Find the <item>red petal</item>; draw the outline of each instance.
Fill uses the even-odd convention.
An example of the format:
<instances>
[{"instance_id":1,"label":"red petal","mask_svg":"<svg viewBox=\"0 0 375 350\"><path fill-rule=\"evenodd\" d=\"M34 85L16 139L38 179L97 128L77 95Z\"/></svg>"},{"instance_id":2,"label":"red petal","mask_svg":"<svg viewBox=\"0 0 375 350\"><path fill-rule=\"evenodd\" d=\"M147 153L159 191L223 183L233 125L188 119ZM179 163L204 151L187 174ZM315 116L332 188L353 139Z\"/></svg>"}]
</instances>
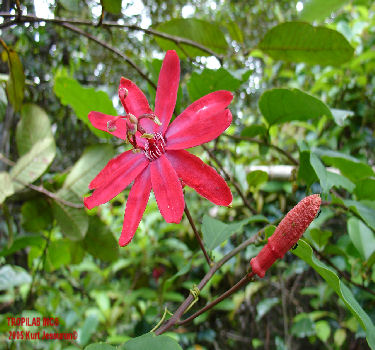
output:
<instances>
[{"instance_id":1,"label":"red petal","mask_svg":"<svg viewBox=\"0 0 375 350\"><path fill-rule=\"evenodd\" d=\"M229 110L225 109L229 104L234 96L228 91L217 91L203 97L192 104L175 119L167 130L165 136L167 140L166 149L183 149L193 147L212 140L221 134L230 124L232 120L232 116Z\"/></svg>"},{"instance_id":2,"label":"red petal","mask_svg":"<svg viewBox=\"0 0 375 350\"><path fill-rule=\"evenodd\" d=\"M109 115L104 114L100 112L98 112L93 111L88 114L88 118L94 127L100 130L106 131L107 132L115 136L124 140L126 139L126 121L122 119L118 119L116 122L116 130L112 132L109 132L107 126L108 121L109 121L116 117Z\"/></svg>"},{"instance_id":3,"label":"red petal","mask_svg":"<svg viewBox=\"0 0 375 350\"><path fill-rule=\"evenodd\" d=\"M84 204L89 210L96 206L107 202L113 198L117 195L131 183L147 166L149 162L143 154L138 154L138 157L125 168L112 174L100 187L96 189L90 197L84 198Z\"/></svg>"},{"instance_id":4,"label":"red petal","mask_svg":"<svg viewBox=\"0 0 375 350\"><path fill-rule=\"evenodd\" d=\"M165 153L178 175L186 185L195 189L199 194L217 205L228 206L232 201L232 195L228 186L222 177L211 167L202 162L199 158L184 150L179 150L177 151L168 151Z\"/></svg>"},{"instance_id":5,"label":"red petal","mask_svg":"<svg viewBox=\"0 0 375 350\"><path fill-rule=\"evenodd\" d=\"M150 163L151 177L152 186L160 212L164 218L169 223L180 223L184 209L184 201L181 183L176 173L171 164L163 154L160 158Z\"/></svg>"},{"instance_id":6,"label":"red petal","mask_svg":"<svg viewBox=\"0 0 375 350\"><path fill-rule=\"evenodd\" d=\"M152 113L152 111L149 106L147 99L141 90L137 86L137 85L130 80L126 79L122 76L120 83L119 90L125 88L127 91L127 96L123 99L120 98L126 112L134 115L137 117L143 114Z\"/></svg>"},{"instance_id":7,"label":"red petal","mask_svg":"<svg viewBox=\"0 0 375 350\"><path fill-rule=\"evenodd\" d=\"M142 158L142 154L135 153L131 150L124 152L109 161L107 164L98 174L91 182L89 185L89 189L94 189L99 187L105 184L106 182L111 181L115 177L116 177L122 173L126 172L130 167L132 163L136 161L137 159Z\"/></svg>"},{"instance_id":8,"label":"red petal","mask_svg":"<svg viewBox=\"0 0 375 350\"><path fill-rule=\"evenodd\" d=\"M155 126L153 131L164 133L167 128L173 113L175 107L180 77L180 62L177 53L173 50L168 50L163 62L159 76L156 95L155 106L155 114L160 120L162 124L161 126Z\"/></svg>"},{"instance_id":9,"label":"red petal","mask_svg":"<svg viewBox=\"0 0 375 350\"><path fill-rule=\"evenodd\" d=\"M130 192L127 200L125 213L123 226L121 234L119 241L119 246L124 246L130 243L136 231L142 217L148 201L151 189L151 184L150 171L147 167L135 180Z\"/></svg>"}]
</instances>

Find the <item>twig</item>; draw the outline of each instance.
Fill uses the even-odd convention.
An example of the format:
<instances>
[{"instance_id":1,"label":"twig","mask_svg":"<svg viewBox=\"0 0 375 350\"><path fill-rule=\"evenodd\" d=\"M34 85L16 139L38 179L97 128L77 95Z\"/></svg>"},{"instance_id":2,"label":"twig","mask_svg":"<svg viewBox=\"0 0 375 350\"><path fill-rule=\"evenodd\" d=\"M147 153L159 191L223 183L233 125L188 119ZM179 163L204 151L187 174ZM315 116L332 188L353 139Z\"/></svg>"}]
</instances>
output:
<instances>
[{"instance_id":1,"label":"twig","mask_svg":"<svg viewBox=\"0 0 375 350\"><path fill-rule=\"evenodd\" d=\"M224 132L223 136L225 136L234 140L243 141L247 141L258 144L267 146L275 150L286 157L293 165L299 165L299 162L289 153L281 148L277 146L255 138L246 137L242 136L225 134Z\"/></svg>"},{"instance_id":2,"label":"twig","mask_svg":"<svg viewBox=\"0 0 375 350\"><path fill-rule=\"evenodd\" d=\"M242 200L245 205L252 213L252 214L256 214L256 211L251 205L244 194L243 193L239 185L233 178L224 168L222 164L209 148L204 144L201 144L202 147L217 164L222 172L227 181L230 181L233 185L240 196Z\"/></svg>"},{"instance_id":3,"label":"twig","mask_svg":"<svg viewBox=\"0 0 375 350\"><path fill-rule=\"evenodd\" d=\"M20 183L20 184L40 193L42 193L47 196L55 200L60 202L65 205L70 207L79 209L84 207L83 204L74 203L63 199L59 197L54 193L49 191L42 186L38 186L31 184L24 183L24 182L17 179L13 179L13 181ZM2 154L0 152L0 160L6 164L12 166L14 166L16 163L7 158Z\"/></svg>"},{"instance_id":4,"label":"twig","mask_svg":"<svg viewBox=\"0 0 375 350\"><path fill-rule=\"evenodd\" d=\"M204 255L209 266L212 266L212 262L205 248L202 240L196 228L196 227L186 203L185 202L185 207L184 211L190 224L192 228L196 238Z\"/></svg>"},{"instance_id":5,"label":"twig","mask_svg":"<svg viewBox=\"0 0 375 350\"><path fill-rule=\"evenodd\" d=\"M177 322L176 325L180 326L188 323L203 313L212 308L223 300L225 299L246 285L252 280L254 276L253 272L247 274L238 282L228 290L216 299L189 317L184 320Z\"/></svg>"},{"instance_id":6,"label":"twig","mask_svg":"<svg viewBox=\"0 0 375 350\"><path fill-rule=\"evenodd\" d=\"M116 22L106 21L102 21L100 25L103 27L112 27L125 28L134 31L141 31L147 34L149 34L174 42L177 46L183 44L193 47L197 48L211 55L216 57L221 62L223 57L205 46L192 40L185 38L169 34L152 29L148 28L143 28L137 25L121 24ZM5 23L7 24L3 27L9 26L16 23L25 22L47 22L59 24L61 23L77 25L97 26L98 25L88 20L78 19L52 18L45 18L29 15L23 15L15 21ZM15 17L15 15L4 12L0 12L0 16L6 18L10 18Z\"/></svg>"},{"instance_id":7,"label":"twig","mask_svg":"<svg viewBox=\"0 0 375 350\"><path fill-rule=\"evenodd\" d=\"M215 273L218 270L229 260L236 255L241 251L251 244L252 244L257 240L264 229L261 229L258 233L249 238L223 257L221 260L214 264L200 282L197 287L201 291ZM159 335L165 332L176 324L180 319L186 310L194 299L194 297L190 292L189 295L176 311L172 317L160 328L154 334Z\"/></svg>"},{"instance_id":8,"label":"twig","mask_svg":"<svg viewBox=\"0 0 375 350\"><path fill-rule=\"evenodd\" d=\"M56 22L61 26L66 28L87 38L90 40L95 42L110 51L114 53L123 59L132 67L146 80L147 80L150 85L156 89L156 85L154 83L141 69L133 60L116 48L113 47L109 45L105 42L86 32L70 24L62 22Z\"/></svg>"}]
</instances>

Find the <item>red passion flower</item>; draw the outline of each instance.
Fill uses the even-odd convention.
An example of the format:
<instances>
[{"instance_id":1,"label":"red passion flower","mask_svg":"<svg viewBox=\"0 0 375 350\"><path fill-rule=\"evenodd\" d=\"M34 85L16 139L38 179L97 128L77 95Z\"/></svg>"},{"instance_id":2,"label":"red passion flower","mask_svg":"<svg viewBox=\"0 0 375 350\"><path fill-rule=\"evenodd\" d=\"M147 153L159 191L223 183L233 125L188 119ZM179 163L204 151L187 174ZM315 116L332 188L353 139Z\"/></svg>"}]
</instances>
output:
<instances>
[{"instance_id":1,"label":"red passion flower","mask_svg":"<svg viewBox=\"0 0 375 350\"><path fill-rule=\"evenodd\" d=\"M292 209L288 213L283 219L277 227L275 231L269 239L267 244L262 249L255 258L251 259L250 263L252 268L252 271L260 277L263 278L266 272L277 259L281 259L285 254L289 250L295 245L316 216L319 210L321 202L321 198L317 193L304 198Z\"/></svg>"},{"instance_id":2,"label":"red passion flower","mask_svg":"<svg viewBox=\"0 0 375 350\"><path fill-rule=\"evenodd\" d=\"M89 184L89 189L95 189L90 197L84 198L84 204L89 209L109 201L121 192L134 180L127 201L122 232L119 241L120 246L127 245L132 239L141 220L152 188L161 214L168 223L180 223L184 209L183 184L193 188L202 196L217 205L228 206L232 201L232 194L224 179L211 167L202 162L199 158L184 150L213 140L228 128L232 120L231 112L227 108L233 97L229 91L216 91L201 98L188 107L169 125L175 107L180 75L180 66L179 59L175 51L168 51L163 62L158 81L154 112L150 109L147 99L141 90L130 80L121 77L119 89L119 97L127 114L120 116L112 116L97 112L90 112L88 117L93 126L131 143L133 149L125 152L112 159Z\"/></svg>"}]
</instances>

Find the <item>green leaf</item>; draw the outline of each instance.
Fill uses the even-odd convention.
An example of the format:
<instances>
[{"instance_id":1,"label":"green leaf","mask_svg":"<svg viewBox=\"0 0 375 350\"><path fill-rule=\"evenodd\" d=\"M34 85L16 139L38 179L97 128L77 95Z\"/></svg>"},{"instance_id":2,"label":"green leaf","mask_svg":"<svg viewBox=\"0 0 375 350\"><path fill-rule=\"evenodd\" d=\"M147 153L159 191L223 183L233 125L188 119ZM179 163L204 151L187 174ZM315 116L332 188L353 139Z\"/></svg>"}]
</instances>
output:
<instances>
[{"instance_id":1,"label":"green leaf","mask_svg":"<svg viewBox=\"0 0 375 350\"><path fill-rule=\"evenodd\" d=\"M19 155L23 155L31 150L32 146L42 139L47 138L53 138L50 121L45 111L36 105L32 104L23 104L21 111L21 118L17 125L16 132L16 142Z\"/></svg>"},{"instance_id":2,"label":"green leaf","mask_svg":"<svg viewBox=\"0 0 375 350\"><path fill-rule=\"evenodd\" d=\"M93 343L95 344L91 344L86 347L85 346L85 350L116 350L116 348L108 344L104 343Z\"/></svg>"},{"instance_id":3,"label":"green leaf","mask_svg":"<svg viewBox=\"0 0 375 350\"><path fill-rule=\"evenodd\" d=\"M341 8L344 4L348 2L348 0L308 0L304 5L303 9L300 15L300 20L312 22L316 20L323 20L328 17L334 12Z\"/></svg>"},{"instance_id":4,"label":"green leaf","mask_svg":"<svg viewBox=\"0 0 375 350\"><path fill-rule=\"evenodd\" d=\"M324 115L328 116L332 116L329 108L320 100L298 89L273 89L264 92L259 100L259 109L269 124L269 125L278 124L295 120L302 120L302 121L319 118Z\"/></svg>"},{"instance_id":5,"label":"green leaf","mask_svg":"<svg viewBox=\"0 0 375 350\"><path fill-rule=\"evenodd\" d=\"M258 303L256 307L257 313L256 319L255 319L257 322L266 314L271 310L273 306L277 305L280 301L279 298L275 297L273 298L266 298L262 300Z\"/></svg>"},{"instance_id":6,"label":"green leaf","mask_svg":"<svg viewBox=\"0 0 375 350\"><path fill-rule=\"evenodd\" d=\"M6 90L9 102L11 103L15 111L18 112L21 108L22 103L24 96L25 76L22 64L20 59L17 53L13 49L9 47L1 39L1 43L5 50L6 55L2 55L8 61L9 75L6 86Z\"/></svg>"},{"instance_id":7,"label":"green leaf","mask_svg":"<svg viewBox=\"0 0 375 350\"><path fill-rule=\"evenodd\" d=\"M375 239L373 231L366 225L360 220L352 216L347 223L347 227L350 238L356 248L360 254L363 260L367 260L375 251Z\"/></svg>"},{"instance_id":8,"label":"green leaf","mask_svg":"<svg viewBox=\"0 0 375 350\"><path fill-rule=\"evenodd\" d=\"M84 209L79 209L71 207L65 205L59 201L55 200L52 205L53 214L64 235L71 240L76 241L83 239L85 237L88 227L88 215L86 214ZM82 200L76 196L73 192L65 190L61 190L57 192L58 197L64 200L79 204L82 203Z\"/></svg>"},{"instance_id":9,"label":"green leaf","mask_svg":"<svg viewBox=\"0 0 375 350\"><path fill-rule=\"evenodd\" d=\"M264 183L268 181L268 173L265 172L260 170L256 170L247 174L247 181L250 188L252 187L256 187L255 188Z\"/></svg>"},{"instance_id":10,"label":"green leaf","mask_svg":"<svg viewBox=\"0 0 375 350\"><path fill-rule=\"evenodd\" d=\"M39 199L30 200L26 202L22 205L21 211L22 215L22 226L26 231L38 233L44 229L48 228L48 226L52 224L53 217L50 204L43 198L37 198Z\"/></svg>"},{"instance_id":11,"label":"green leaf","mask_svg":"<svg viewBox=\"0 0 375 350\"><path fill-rule=\"evenodd\" d=\"M321 320L315 323L315 329L317 337L323 342L326 343L328 339L330 336L331 330L330 326L328 322L324 320Z\"/></svg>"},{"instance_id":12,"label":"green leaf","mask_svg":"<svg viewBox=\"0 0 375 350\"><path fill-rule=\"evenodd\" d=\"M354 210L364 221L368 226L374 230L375 230L375 210L367 205L363 203L357 201L351 200L345 200L343 201L345 205L346 206Z\"/></svg>"},{"instance_id":13,"label":"green leaf","mask_svg":"<svg viewBox=\"0 0 375 350\"><path fill-rule=\"evenodd\" d=\"M12 195L14 192L14 190L12 180L8 172L0 172L0 204L8 197Z\"/></svg>"},{"instance_id":14,"label":"green leaf","mask_svg":"<svg viewBox=\"0 0 375 350\"><path fill-rule=\"evenodd\" d=\"M99 323L99 321L96 315L92 314L85 319L83 326L79 329L78 333L79 333L78 339L78 343L83 346L87 344L90 339L92 335L96 333Z\"/></svg>"},{"instance_id":15,"label":"green leaf","mask_svg":"<svg viewBox=\"0 0 375 350\"><path fill-rule=\"evenodd\" d=\"M214 91L223 90L235 91L239 88L242 83L242 81L233 77L226 69L222 68L215 70L205 68L201 73L193 72L190 78L187 83L187 88L189 96L192 101L196 101L203 96L210 93Z\"/></svg>"},{"instance_id":16,"label":"green leaf","mask_svg":"<svg viewBox=\"0 0 375 350\"><path fill-rule=\"evenodd\" d=\"M240 136L252 138L259 135L266 135L267 133L267 127L263 124L256 124L252 125L243 129Z\"/></svg>"},{"instance_id":17,"label":"green leaf","mask_svg":"<svg viewBox=\"0 0 375 350\"><path fill-rule=\"evenodd\" d=\"M353 55L354 49L342 34L334 30L323 27L315 27L307 23L299 22L287 22L278 25L269 30L261 42L259 43L258 48L276 60L282 60L292 62L303 62L312 64L327 65L338 65L350 60Z\"/></svg>"},{"instance_id":18,"label":"green leaf","mask_svg":"<svg viewBox=\"0 0 375 350\"><path fill-rule=\"evenodd\" d=\"M18 266L5 265L1 267L0 268L0 291L8 290L14 287L20 286L20 285L28 283L31 283L32 279L30 275L22 268Z\"/></svg>"},{"instance_id":19,"label":"green leaf","mask_svg":"<svg viewBox=\"0 0 375 350\"><path fill-rule=\"evenodd\" d=\"M339 174L333 172L327 171L327 176L328 188L334 187L338 188L340 187L346 190L351 193L352 193L356 185L347 178L346 177Z\"/></svg>"},{"instance_id":20,"label":"green leaf","mask_svg":"<svg viewBox=\"0 0 375 350\"><path fill-rule=\"evenodd\" d=\"M318 148L314 149L314 153L318 155L325 163L336 168L340 170L341 174L345 176L350 180L355 183L362 179L375 175L374 172L370 166L347 154L335 151Z\"/></svg>"},{"instance_id":21,"label":"green leaf","mask_svg":"<svg viewBox=\"0 0 375 350\"><path fill-rule=\"evenodd\" d=\"M95 257L100 259L104 261L110 262L114 261L118 259L119 253L118 245L112 233L102 221L96 216L92 216L89 220L89 227L83 243L85 250Z\"/></svg>"},{"instance_id":22,"label":"green leaf","mask_svg":"<svg viewBox=\"0 0 375 350\"><path fill-rule=\"evenodd\" d=\"M27 235L23 236L19 236L15 238L11 247L10 248L4 247L4 249L0 251L0 256L4 256L5 257L10 255L25 248L30 246L34 246L38 247L42 246L45 241L42 236L36 235Z\"/></svg>"},{"instance_id":23,"label":"green leaf","mask_svg":"<svg viewBox=\"0 0 375 350\"><path fill-rule=\"evenodd\" d=\"M114 151L112 146L108 145L95 145L87 148L79 159L74 165L64 181L63 188L71 191L75 193L79 198L83 195L88 192L88 186L91 181L100 171L114 155Z\"/></svg>"},{"instance_id":24,"label":"green leaf","mask_svg":"<svg viewBox=\"0 0 375 350\"><path fill-rule=\"evenodd\" d=\"M354 297L350 289L343 284L335 273L331 269L315 258L311 247L303 240L299 240L298 247L291 252L302 259L318 272L321 276L343 301L348 309L357 319L366 333L367 341L371 349L375 350L375 327L370 318L362 308Z\"/></svg>"},{"instance_id":25,"label":"green leaf","mask_svg":"<svg viewBox=\"0 0 375 350\"><path fill-rule=\"evenodd\" d=\"M251 222L269 222L263 215L256 215L236 223L226 224L209 216L205 215L203 216L202 230L204 243L208 250L212 250L221 244L221 243L230 238L231 235L242 230L244 225Z\"/></svg>"},{"instance_id":26,"label":"green leaf","mask_svg":"<svg viewBox=\"0 0 375 350\"><path fill-rule=\"evenodd\" d=\"M275 231L277 227L274 225L270 225L266 227L264 231L265 235L265 236L267 239L272 236Z\"/></svg>"},{"instance_id":27,"label":"green leaf","mask_svg":"<svg viewBox=\"0 0 375 350\"><path fill-rule=\"evenodd\" d=\"M311 153L310 156L310 161L311 165L319 179L321 187L323 192L327 193L329 191L330 187L328 181L328 176L327 171L325 167L318 157L313 153Z\"/></svg>"},{"instance_id":28,"label":"green leaf","mask_svg":"<svg viewBox=\"0 0 375 350\"><path fill-rule=\"evenodd\" d=\"M36 142L29 151L20 158L18 160L11 170L10 173L13 182L14 190L18 191L24 188L28 184L32 183L42 175L46 171L48 167L55 157L56 151L55 143L53 138L45 138Z\"/></svg>"},{"instance_id":29,"label":"green leaf","mask_svg":"<svg viewBox=\"0 0 375 350\"><path fill-rule=\"evenodd\" d=\"M302 143L300 147L299 155L300 153L299 161L299 165L298 172L297 176L299 181L304 181L309 188L314 182L318 180L318 178L310 162L310 157L311 153L310 150L306 144Z\"/></svg>"},{"instance_id":30,"label":"green leaf","mask_svg":"<svg viewBox=\"0 0 375 350\"><path fill-rule=\"evenodd\" d=\"M305 337L312 336L315 332L315 324L307 314L299 314L301 315L297 315L296 319L292 326L291 330L291 334L294 335L299 338L303 338ZM300 317L297 319L298 316L302 316L304 317Z\"/></svg>"},{"instance_id":31,"label":"green leaf","mask_svg":"<svg viewBox=\"0 0 375 350\"><path fill-rule=\"evenodd\" d=\"M348 117L350 117L354 115L354 112L346 110L336 109L331 108L331 112L334 120L337 125L339 126L343 126L347 124L346 122Z\"/></svg>"},{"instance_id":32,"label":"green leaf","mask_svg":"<svg viewBox=\"0 0 375 350\"><path fill-rule=\"evenodd\" d=\"M182 350L179 344L172 338L168 336L164 335L156 336L152 333L147 333L139 337L134 338L125 343L121 350L151 350L149 349L156 350Z\"/></svg>"},{"instance_id":33,"label":"green leaf","mask_svg":"<svg viewBox=\"0 0 375 350\"><path fill-rule=\"evenodd\" d=\"M226 27L228 30L229 34L233 40L237 41L239 43L243 43L243 34L240 28L236 22L235 21L231 21L227 23L226 22Z\"/></svg>"},{"instance_id":34,"label":"green leaf","mask_svg":"<svg viewBox=\"0 0 375 350\"><path fill-rule=\"evenodd\" d=\"M212 22L209 22L193 18L176 18L158 25L155 29L168 34L185 38L196 42L212 50L218 54L224 54L228 51L228 46L223 33L220 29L219 26ZM179 45L184 49L182 50L172 41L158 37L154 37L159 46L164 50L176 50L180 58L186 58L185 51L190 57L203 56L210 56L212 55L195 47L184 44Z\"/></svg>"},{"instance_id":35,"label":"green leaf","mask_svg":"<svg viewBox=\"0 0 375 350\"><path fill-rule=\"evenodd\" d=\"M75 79L67 77L60 76L55 79L54 90L55 93L59 98L63 105L70 105L73 109L77 117L85 123L96 136L104 138L110 138L111 135L103 131L97 129L92 126L88 118L89 111L96 111L115 116L117 113L113 106L112 102L107 94L102 91L97 91L93 88L83 88Z\"/></svg>"},{"instance_id":36,"label":"green leaf","mask_svg":"<svg viewBox=\"0 0 375 350\"><path fill-rule=\"evenodd\" d=\"M359 200L364 199L375 200L375 178L367 178L356 182L354 192L355 196L356 195Z\"/></svg>"},{"instance_id":37,"label":"green leaf","mask_svg":"<svg viewBox=\"0 0 375 350\"><path fill-rule=\"evenodd\" d=\"M58 240L50 243L48 247L46 257L45 264L45 268L47 272L51 272L57 269L70 263L70 251L69 242L65 240Z\"/></svg>"},{"instance_id":38,"label":"green leaf","mask_svg":"<svg viewBox=\"0 0 375 350\"><path fill-rule=\"evenodd\" d=\"M106 11L113 14L121 14L122 0L101 0L101 3L103 7L105 10Z\"/></svg>"}]
</instances>

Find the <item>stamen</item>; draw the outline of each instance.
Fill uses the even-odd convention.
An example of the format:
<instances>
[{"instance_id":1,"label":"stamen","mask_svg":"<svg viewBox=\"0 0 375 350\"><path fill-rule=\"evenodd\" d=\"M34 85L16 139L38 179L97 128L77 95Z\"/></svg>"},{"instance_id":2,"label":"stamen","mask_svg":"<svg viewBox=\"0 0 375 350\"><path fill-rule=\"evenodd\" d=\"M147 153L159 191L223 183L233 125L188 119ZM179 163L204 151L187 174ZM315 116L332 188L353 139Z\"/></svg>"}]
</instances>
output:
<instances>
[{"instance_id":1,"label":"stamen","mask_svg":"<svg viewBox=\"0 0 375 350\"><path fill-rule=\"evenodd\" d=\"M163 154L165 153L165 142L163 137L161 133L156 133L152 139L147 139L147 140L144 147L144 151L145 155L149 161L153 161L157 159Z\"/></svg>"}]
</instances>

